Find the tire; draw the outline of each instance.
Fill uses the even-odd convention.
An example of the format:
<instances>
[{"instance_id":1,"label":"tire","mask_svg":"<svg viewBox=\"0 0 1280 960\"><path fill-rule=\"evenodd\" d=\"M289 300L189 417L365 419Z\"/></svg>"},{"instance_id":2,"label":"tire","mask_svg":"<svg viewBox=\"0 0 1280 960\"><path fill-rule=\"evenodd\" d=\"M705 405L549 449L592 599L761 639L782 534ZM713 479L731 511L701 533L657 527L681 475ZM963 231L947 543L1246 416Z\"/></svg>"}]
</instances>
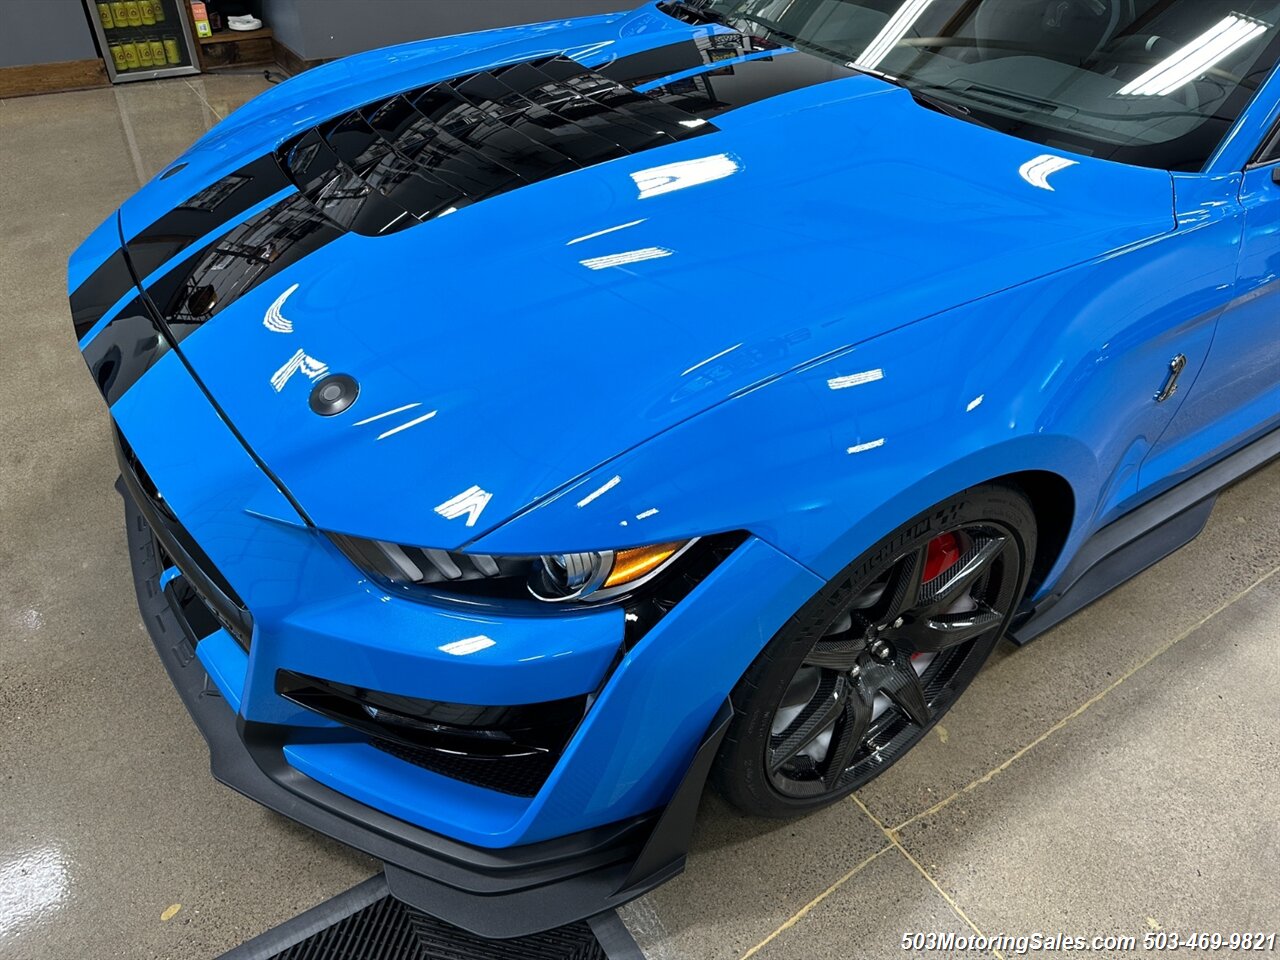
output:
<instances>
[{"instance_id":1,"label":"tire","mask_svg":"<svg viewBox=\"0 0 1280 960\"><path fill-rule=\"evenodd\" d=\"M777 632L737 684L731 696L735 713L711 776L720 794L745 814L774 818L796 817L839 801L879 775L919 742L958 699L1001 639L1025 592L1036 544L1036 521L1029 499L1016 487L990 484L971 488L908 521L842 570Z\"/></svg>"}]
</instances>

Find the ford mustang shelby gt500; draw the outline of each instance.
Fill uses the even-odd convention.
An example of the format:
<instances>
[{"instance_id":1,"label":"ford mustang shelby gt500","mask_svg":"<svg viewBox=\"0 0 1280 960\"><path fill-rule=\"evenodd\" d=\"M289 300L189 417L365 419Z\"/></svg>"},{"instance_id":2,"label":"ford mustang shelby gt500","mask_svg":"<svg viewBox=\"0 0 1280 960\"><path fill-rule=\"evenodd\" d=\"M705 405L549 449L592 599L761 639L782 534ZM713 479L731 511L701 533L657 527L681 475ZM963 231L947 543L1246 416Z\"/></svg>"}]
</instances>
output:
<instances>
[{"instance_id":1,"label":"ford mustang shelby gt500","mask_svg":"<svg viewBox=\"0 0 1280 960\"><path fill-rule=\"evenodd\" d=\"M648 4L630 12L410 44L328 64L270 90L213 129L88 237L68 269L76 337L113 421L139 605L165 664L210 744L215 775L253 798L382 859L396 895L485 935L504 936L586 915L640 893L682 868L696 802L708 778L742 811L781 818L844 798L907 752L956 701L1004 633L1023 643L1197 535L1222 486L1280 453L1280 77L1280 3L1273 0L701 0Z\"/></svg>"}]
</instances>

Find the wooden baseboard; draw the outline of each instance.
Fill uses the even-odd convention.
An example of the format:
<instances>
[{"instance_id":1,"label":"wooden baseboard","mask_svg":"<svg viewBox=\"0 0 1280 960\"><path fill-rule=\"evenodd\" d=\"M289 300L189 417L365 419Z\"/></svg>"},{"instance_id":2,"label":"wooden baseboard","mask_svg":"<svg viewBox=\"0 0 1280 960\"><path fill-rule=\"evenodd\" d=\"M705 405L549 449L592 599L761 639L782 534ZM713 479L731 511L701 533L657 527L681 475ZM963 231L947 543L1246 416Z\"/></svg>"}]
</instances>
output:
<instances>
[{"instance_id":1,"label":"wooden baseboard","mask_svg":"<svg viewBox=\"0 0 1280 960\"><path fill-rule=\"evenodd\" d=\"M206 71L215 71L219 69L275 64L275 52L270 36L245 41L231 40L206 44L202 42L199 53L201 68Z\"/></svg>"},{"instance_id":2,"label":"wooden baseboard","mask_svg":"<svg viewBox=\"0 0 1280 960\"><path fill-rule=\"evenodd\" d=\"M0 99L4 98L107 86L109 82L104 64L99 58L0 68Z\"/></svg>"},{"instance_id":3,"label":"wooden baseboard","mask_svg":"<svg viewBox=\"0 0 1280 960\"><path fill-rule=\"evenodd\" d=\"M329 61L325 60L306 60L277 38L272 37L275 62L280 65L285 72L291 75L297 75Z\"/></svg>"}]
</instances>

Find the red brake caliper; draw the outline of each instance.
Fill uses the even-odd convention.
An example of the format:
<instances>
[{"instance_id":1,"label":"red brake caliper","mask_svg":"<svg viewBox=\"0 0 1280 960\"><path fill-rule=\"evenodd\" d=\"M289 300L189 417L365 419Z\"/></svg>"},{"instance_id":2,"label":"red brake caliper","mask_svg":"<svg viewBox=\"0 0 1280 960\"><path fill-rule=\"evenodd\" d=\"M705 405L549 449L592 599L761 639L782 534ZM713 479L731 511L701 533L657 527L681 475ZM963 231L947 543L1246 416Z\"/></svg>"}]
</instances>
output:
<instances>
[{"instance_id":1,"label":"red brake caliper","mask_svg":"<svg viewBox=\"0 0 1280 960\"><path fill-rule=\"evenodd\" d=\"M944 533L935 538L928 544L923 577L923 582L928 582L945 572L957 563L960 558L960 550L959 543L955 535L951 533Z\"/></svg>"},{"instance_id":2,"label":"red brake caliper","mask_svg":"<svg viewBox=\"0 0 1280 960\"><path fill-rule=\"evenodd\" d=\"M953 533L943 533L929 542L927 549L923 573L923 581L927 582L939 576L951 568L959 561L961 554L959 541ZM918 658L921 654L917 653L912 655L912 659Z\"/></svg>"}]
</instances>

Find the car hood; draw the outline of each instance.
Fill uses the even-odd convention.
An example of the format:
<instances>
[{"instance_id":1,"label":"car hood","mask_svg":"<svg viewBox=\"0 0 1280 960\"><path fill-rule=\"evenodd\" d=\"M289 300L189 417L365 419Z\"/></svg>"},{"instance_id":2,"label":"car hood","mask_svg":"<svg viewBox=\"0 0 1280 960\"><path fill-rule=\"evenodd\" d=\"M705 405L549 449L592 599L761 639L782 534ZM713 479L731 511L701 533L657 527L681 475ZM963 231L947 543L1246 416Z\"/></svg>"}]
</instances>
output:
<instances>
[{"instance_id":1,"label":"car hood","mask_svg":"<svg viewBox=\"0 0 1280 960\"><path fill-rule=\"evenodd\" d=\"M392 233L345 229L273 268L181 341L180 351L240 433L318 526L343 533L448 548L460 546L603 462L688 418L821 356L970 301L1173 230L1170 175L1052 151L925 109L902 90L872 77L811 64L806 81L774 81L808 54L738 44L738 64L724 67L724 30L683 24L650 8L635 13L404 47L323 68L266 94L214 131L181 159L187 165L145 189L120 212L124 240L142 233L162 212L318 123L409 88L565 50L599 70L631 57L630 88L644 90L634 75L665 71L670 50L699 48L706 63L657 89L675 103L708 77L739 92L687 125L698 134L544 178ZM313 410L315 384L341 373L359 384L356 403L334 417ZM1019 319L992 309L986 323L1016 325Z\"/></svg>"}]
</instances>

